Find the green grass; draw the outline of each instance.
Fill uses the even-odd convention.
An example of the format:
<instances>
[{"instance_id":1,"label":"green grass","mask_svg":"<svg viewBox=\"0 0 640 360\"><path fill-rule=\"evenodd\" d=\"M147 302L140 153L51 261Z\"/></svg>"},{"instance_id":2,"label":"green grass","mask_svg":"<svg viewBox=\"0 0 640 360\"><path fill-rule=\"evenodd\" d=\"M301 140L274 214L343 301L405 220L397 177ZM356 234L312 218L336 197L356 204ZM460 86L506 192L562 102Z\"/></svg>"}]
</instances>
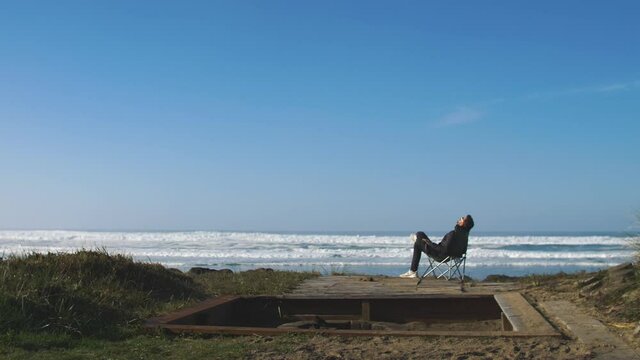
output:
<instances>
[{"instance_id":1,"label":"green grass","mask_svg":"<svg viewBox=\"0 0 640 360\"><path fill-rule=\"evenodd\" d=\"M213 296L230 294L237 295L280 294L295 287L302 281L319 274L261 270L236 273L217 272L198 275L187 274L158 265L136 262L126 256L109 254L105 251L79 251L71 254L53 253L9 257L0 262L0 358L15 359L31 358L56 359L113 358L117 359L182 358L187 354L192 358L241 358L263 345L253 344L245 338L221 337L206 339L194 337L170 337L143 333L141 326L142 320L165 313ZM286 347L303 340L284 336L264 344L269 348Z\"/></svg>"},{"instance_id":2,"label":"green grass","mask_svg":"<svg viewBox=\"0 0 640 360\"><path fill-rule=\"evenodd\" d=\"M279 271L250 270L245 272L233 273L214 272L198 275L195 279L196 283L200 285L205 290L207 294L212 296L223 295L276 295L281 294L291 289L304 280L317 276L317 273L285 272Z\"/></svg>"},{"instance_id":3,"label":"green grass","mask_svg":"<svg viewBox=\"0 0 640 360\"><path fill-rule=\"evenodd\" d=\"M570 280L574 280L584 276L584 272L573 273L569 274L562 272L552 274L532 274L521 277L519 280L522 284L535 287L542 286L553 286L559 281Z\"/></svg>"},{"instance_id":4,"label":"green grass","mask_svg":"<svg viewBox=\"0 0 640 360\"><path fill-rule=\"evenodd\" d=\"M307 337L298 335L288 335L273 337L238 337L216 336L207 337L189 336L136 335L119 341L106 341L101 339L89 338L76 339L57 335L46 334L22 334L13 336L12 342L7 344L6 336L0 344L0 359L85 359L89 358L100 359L244 359L255 353L269 351L283 354L291 352L294 348L306 342Z\"/></svg>"},{"instance_id":5,"label":"green grass","mask_svg":"<svg viewBox=\"0 0 640 360\"><path fill-rule=\"evenodd\" d=\"M205 298L205 292L191 277L178 272L170 271L158 264L137 263L122 255L110 255L103 251L80 251L73 254L32 254L22 257L12 257L0 262L0 332L18 328L27 331L42 331L59 332L80 335L119 336L122 329L128 325L138 323L166 303Z\"/></svg>"}]
</instances>

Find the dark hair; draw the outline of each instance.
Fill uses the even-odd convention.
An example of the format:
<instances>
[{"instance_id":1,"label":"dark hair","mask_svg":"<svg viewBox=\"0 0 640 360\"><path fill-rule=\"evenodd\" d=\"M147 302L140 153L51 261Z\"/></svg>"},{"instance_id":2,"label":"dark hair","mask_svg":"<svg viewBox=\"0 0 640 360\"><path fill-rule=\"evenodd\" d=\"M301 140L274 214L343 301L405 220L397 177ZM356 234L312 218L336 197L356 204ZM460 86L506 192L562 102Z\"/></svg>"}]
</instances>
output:
<instances>
[{"instance_id":1,"label":"dark hair","mask_svg":"<svg viewBox=\"0 0 640 360\"><path fill-rule=\"evenodd\" d=\"M471 230L474 226L474 221L471 215L467 214L466 216L465 223L465 227L469 230Z\"/></svg>"}]
</instances>

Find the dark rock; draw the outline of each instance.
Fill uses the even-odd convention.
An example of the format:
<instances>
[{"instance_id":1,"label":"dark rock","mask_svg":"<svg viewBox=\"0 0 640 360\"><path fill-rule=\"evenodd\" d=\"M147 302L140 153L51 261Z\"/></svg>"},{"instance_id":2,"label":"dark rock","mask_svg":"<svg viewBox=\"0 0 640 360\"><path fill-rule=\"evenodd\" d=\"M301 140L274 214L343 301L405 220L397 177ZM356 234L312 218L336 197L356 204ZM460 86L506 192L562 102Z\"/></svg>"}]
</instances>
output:
<instances>
[{"instance_id":1,"label":"dark rock","mask_svg":"<svg viewBox=\"0 0 640 360\"><path fill-rule=\"evenodd\" d=\"M256 268L258 269L248 270L246 271L248 272L271 272L275 271L271 268Z\"/></svg>"},{"instance_id":2,"label":"dark rock","mask_svg":"<svg viewBox=\"0 0 640 360\"><path fill-rule=\"evenodd\" d=\"M511 282L519 280L519 278L500 274L493 274L487 276L484 281L487 282Z\"/></svg>"},{"instance_id":3,"label":"dark rock","mask_svg":"<svg viewBox=\"0 0 640 360\"><path fill-rule=\"evenodd\" d=\"M188 273L198 275L209 273L233 274L233 271L229 269L221 269L219 270L201 267L192 267L188 272Z\"/></svg>"},{"instance_id":4,"label":"dark rock","mask_svg":"<svg viewBox=\"0 0 640 360\"><path fill-rule=\"evenodd\" d=\"M192 274L196 274L198 275L206 273L214 272L217 270L207 268L199 267L193 267L189 269L188 273Z\"/></svg>"}]
</instances>

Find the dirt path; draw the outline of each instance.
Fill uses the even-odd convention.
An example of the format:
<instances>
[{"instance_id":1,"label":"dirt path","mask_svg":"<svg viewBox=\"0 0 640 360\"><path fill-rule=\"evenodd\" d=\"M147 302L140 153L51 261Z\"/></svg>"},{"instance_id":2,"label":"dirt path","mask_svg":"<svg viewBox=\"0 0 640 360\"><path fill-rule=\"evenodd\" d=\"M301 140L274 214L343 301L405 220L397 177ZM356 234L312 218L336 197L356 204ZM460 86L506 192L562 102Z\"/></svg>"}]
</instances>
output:
<instances>
[{"instance_id":1,"label":"dirt path","mask_svg":"<svg viewBox=\"0 0 640 360\"><path fill-rule=\"evenodd\" d=\"M256 359L591 359L593 355L585 346L574 340L557 338L470 338L434 337L395 338L391 337L355 338L315 336L306 343L285 354L276 352L265 352L251 354Z\"/></svg>"}]
</instances>

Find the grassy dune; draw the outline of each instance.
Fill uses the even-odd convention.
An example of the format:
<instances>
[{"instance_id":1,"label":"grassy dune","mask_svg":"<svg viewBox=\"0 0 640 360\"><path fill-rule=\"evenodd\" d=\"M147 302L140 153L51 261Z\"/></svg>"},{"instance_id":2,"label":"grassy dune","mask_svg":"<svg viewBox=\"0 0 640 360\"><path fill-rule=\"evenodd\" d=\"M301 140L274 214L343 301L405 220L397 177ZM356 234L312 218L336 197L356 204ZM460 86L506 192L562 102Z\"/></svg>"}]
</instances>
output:
<instances>
[{"instance_id":1,"label":"grassy dune","mask_svg":"<svg viewBox=\"0 0 640 360\"><path fill-rule=\"evenodd\" d=\"M47 357L57 358L77 355L83 358L96 351L99 357L135 358L132 347L151 354L175 343L160 337L143 334L140 326L144 319L214 296L224 294L280 294L292 288L300 282L318 274L274 271L249 271L236 274L219 272L196 275L188 274L156 264L134 262L130 257L109 254L104 251L80 251L72 254L52 253L10 257L0 262L0 358ZM225 350L221 353L235 352L233 344L238 340L228 339L219 344ZM205 353L210 354L211 343ZM174 351L183 347L177 344Z\"/></svg>"},{"instance_id":2,"label":"grassy dune","mask_svg":"<svg viewBox=\"0 0 640 360\"><path fill-rule=\"evenodd\" d=\"M81 251L73 254L34 254L23 257L12 257L0 263L0 331L20 329L24 331L41 331L107 337L119 336L122 329L128 325L138 323L141 319L170 304L183 303L192 299L202 299L205 295L203 288L187 275L169 270L160 265L136 263L127 257L96 251Z\"/></svg>"}]
</instances>

